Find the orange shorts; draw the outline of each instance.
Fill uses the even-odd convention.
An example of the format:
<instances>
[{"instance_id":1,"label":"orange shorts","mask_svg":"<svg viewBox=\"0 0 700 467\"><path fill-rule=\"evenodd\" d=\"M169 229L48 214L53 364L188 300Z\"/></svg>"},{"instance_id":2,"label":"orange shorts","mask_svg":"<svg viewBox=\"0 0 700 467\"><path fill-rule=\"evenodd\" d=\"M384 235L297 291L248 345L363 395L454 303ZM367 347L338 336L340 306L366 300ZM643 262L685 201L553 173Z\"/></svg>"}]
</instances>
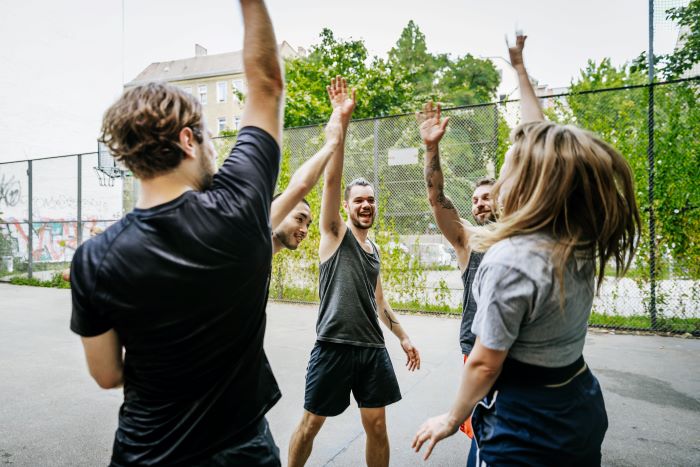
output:
<instances>
[{"instance_id":1,"label":"orange shorts","mask_svg":"<svg viewBox=\"0 0 700 467\"><path fill-rule=\"evenodd\" d=\"M463 432L471 439L473 438L473 432L471 424L471 416L460 426L459 430ZM467 355L463 355L463 363L466 363L468 357Z\"/></svg>"}]
</instances>

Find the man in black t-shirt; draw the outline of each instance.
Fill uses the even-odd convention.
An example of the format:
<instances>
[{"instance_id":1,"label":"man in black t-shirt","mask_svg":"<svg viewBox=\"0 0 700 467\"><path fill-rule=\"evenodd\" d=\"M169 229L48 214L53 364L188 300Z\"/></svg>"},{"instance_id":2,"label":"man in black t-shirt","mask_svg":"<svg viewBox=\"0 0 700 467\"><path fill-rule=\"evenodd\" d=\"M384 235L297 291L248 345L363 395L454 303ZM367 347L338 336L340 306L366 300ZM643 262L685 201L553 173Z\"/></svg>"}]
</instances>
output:
<instances>
[{"instance_id":1,"label":"man in black t-shirt","mask_svg":"<svg viewBox=\"0 0 700 467\"><path fill-rule=\"evenodd\" d=\"M263 349L268 282L271 260L270 206L279 168L283 82L272 24L262 0L241 0L245 30L243 60L249 88L238 141L219 172L214 174L214 149L204 123L200 104L190 95L171 85L151 83L131 88L104 114L103 138L113 154L142 181L138 207L99 236L84 243L74 255L71 283L73 302L71 329L82 337L90 373L102 388L124 387L124 397L113 447L112 465L279 465L279 452L272 439L264 415L281 396Z\"/></svg>"}]
</instances>

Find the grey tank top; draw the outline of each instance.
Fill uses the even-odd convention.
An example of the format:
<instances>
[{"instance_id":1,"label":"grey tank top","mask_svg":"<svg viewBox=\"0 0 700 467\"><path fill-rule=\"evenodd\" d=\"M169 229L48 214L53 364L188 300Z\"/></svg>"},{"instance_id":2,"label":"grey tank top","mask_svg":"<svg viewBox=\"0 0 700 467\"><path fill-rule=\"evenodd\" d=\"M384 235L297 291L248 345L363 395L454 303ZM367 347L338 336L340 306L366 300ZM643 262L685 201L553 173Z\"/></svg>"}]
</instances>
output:
<instances>
[{"instance_id":1,"label":"grey tank top","mask_svg":"<svg viewBox=\"0 0 700 467\"><path fill-rule=\"evenodd\" d=\"M317 340L359 346L381 348L385 347L383 334L378 322L375 292L380 269L379 255L376 246L371 242L373 253L367 253L357 241L350 229L347 229L342 241L333 255L320 265L319 289L320 297L319 315L316 328L317 332Z\"/></svg>"},{"instance_id":2,"label":"grey tank top","mask_svg":"<svg viewBox=\"0 0 700 467\"><path fill-rule=\"evenodd\" d=\"M472 333L471 329L477 307L472 291L473 280L485 253L471 251L468 264L462 276L462 280L464 288L462 305L463 307L461 324L460 329L460 345L462 353L468 355L472 350L475 342L476 336Z\"/></svg>"}]
</instances>

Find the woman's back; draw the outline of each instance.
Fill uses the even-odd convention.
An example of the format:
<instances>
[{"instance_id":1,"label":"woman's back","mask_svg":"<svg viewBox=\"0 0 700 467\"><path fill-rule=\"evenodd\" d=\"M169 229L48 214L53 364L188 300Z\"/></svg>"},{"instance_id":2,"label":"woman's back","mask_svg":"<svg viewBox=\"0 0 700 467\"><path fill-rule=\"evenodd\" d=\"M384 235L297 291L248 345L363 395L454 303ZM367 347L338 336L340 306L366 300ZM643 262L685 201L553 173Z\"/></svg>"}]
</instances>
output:
<instances>
[{"instance_id":1,"label":"woman's back","mask_svg":"<svg viewBox=\"0 0 700 467\"><path fill-rule=\"evenodd\" d=\"M563 308L558 276L551 258L553 239L545 234L530 234L516 236L497 242L487 252L476 275L473 288L477 306L477 311L472 329L486 347L498 350L509 350L509 357L528 364L546 367L562 367L570 364L580 357L583 349L594 292L594 265L591 260L573 259L568 262L564 274L564 295Z\"/></svg>"}]
</instances>

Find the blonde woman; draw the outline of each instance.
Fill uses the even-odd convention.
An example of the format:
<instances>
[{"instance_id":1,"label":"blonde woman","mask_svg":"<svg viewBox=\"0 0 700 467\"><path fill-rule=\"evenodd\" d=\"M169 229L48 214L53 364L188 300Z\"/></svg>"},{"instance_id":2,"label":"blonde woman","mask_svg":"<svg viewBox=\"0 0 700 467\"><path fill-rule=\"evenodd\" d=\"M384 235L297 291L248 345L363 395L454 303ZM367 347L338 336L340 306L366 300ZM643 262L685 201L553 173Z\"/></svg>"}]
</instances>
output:
<instances>
[{"instance_id":1,"label":"blonde woman","mask_svg":"<svg viewBox=\"0 0 700 467\"><path fill-rule=\"evenodd\" d=\"M477 309L472 329L477 338L464 370L459 391L450 412L427 420L414 437L413 447L417 452L426 443L425 460L440 440L452 435L471 413L475 438L472 465L600 465L601 446L608 423L600 385L585 363L582 354L593 297L602 280L606 264L612 259L619 275L625 272L637 247L640 222L629 164L614 148L585 130L544 121L521 58L525 37L519 36L515 47L510 48L511 61L520 78L523 123L512 133L513 146L507 155L498 181L492 190L492 198L498 200L500 215L498 222L475 230L469 240L474 251L487 251L476 275L473 288Z\"/></svg>"}]
</instances>

